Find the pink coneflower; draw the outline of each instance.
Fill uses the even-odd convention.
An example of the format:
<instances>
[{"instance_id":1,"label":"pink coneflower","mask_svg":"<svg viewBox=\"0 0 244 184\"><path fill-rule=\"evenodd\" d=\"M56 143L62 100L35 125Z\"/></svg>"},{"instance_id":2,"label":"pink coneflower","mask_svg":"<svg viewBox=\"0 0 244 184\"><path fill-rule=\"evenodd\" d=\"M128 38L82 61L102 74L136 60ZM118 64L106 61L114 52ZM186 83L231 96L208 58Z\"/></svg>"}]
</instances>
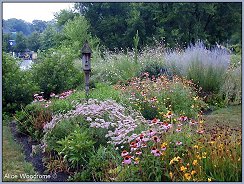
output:
<instances>
[{"instance_id":1,"label":"pink coneflower","mask_svg":"<svg viewBox=\"0 0 244 184\"><path fill-rule=\"evenodd\" d=\"M139 145L135 142L132 142L130 143L131 151L133 151L137 150L138 146Z\"/></svg>"},{"instance_id":2,"label":"pink coneflower","mask_svg":"<svg viewBox=\"0 0 244 184\"><path fill-rule=\"evenodd\" d=\"M204 130L197 130L196 132L200 134L203 134L204 132Z\"/></svg>"},{"instance_id":3,"label":"pink coneflower","mask_svg":"<svg viewBox=\"0 0 244 184\"><path fill-rule=\"evenodd\" d=\"M164 151L168 148L165 146L161 146L161 150Z\"/></svg>"},{"instance_id":4,"label":"pink coneflower","mask_svg":"<svg viewBox=\"0 0 244 184\"><path fill-rule=\"evenodd\" d=\"M157 136L153 136L152 139L154 142L160 142L160 140Z\"/></svg>"},{"instance_id":5,"label":"pink coneflower","mask_svg":"<svg viewBox=\"0 0 244 184\"><path fill-rule=\"evenodd\" d=\"M181 116L177 119L180 121L187 121L188 117L187 119L187 116Z\"/></svg>"},{"instance_id":6,"label":"pink coneflower","mask_svg":"<svg viewBox=\"0 0 244 184\"><path fill-rule=\"evenodd\" d=\"M177 126L180 127L183 125L182 123L178 123Z\"/></svg>"},{"instance_id":7,"label":"pink coneflower","mask_svg":"<svg viewBox=\"0 0 244 184\"><path fill-rule=\"evenodd\" d=\"M182 145L182 142L178 141L176 143L177 146Z\"/></svg>"},{"instance_id":8,"label":"pink coneflower","mask_svg":"<svg viewBox=\"0 0 244 184\"><path fill-rule=\"evenodd\" d=\"M136 155L141 155L142 153L142 152L138 150L137 152L136 150Z\"/></svg>"},{"instance_id":9,"label":"pink coneflower","mask_svg":"<svg viewBox=\"0 0 244 184\"><path fill-rule=\"evenodd\" d=\"M157 150L156 147L152 147L151 152L151 153L155 154Z\"/></svg>"},{"instance_id":10,"label":"pink coneflower","mask_svg":"<svg viewBox=\"0 0 244 184\"><path fill-rule=\"evenodd\" d=\"M151 121L152 124L156 124L160 121L159 120L155 118Z\"/></svg>"},{"instance_id":11,"label":"pink coneflower","mask_svg":"<svg viewBox=\"0 0 244 184\"><path fill-rule=\"evenodd\" d=\"M144 142L141 146L142 148L146 148L147 146Z\"/></svg>"},{"instance_id":12,"label":"pink coneflower","mask_svg":"<svg viewBox=\"0 0 244 184\"><path fill-rule=\"evenodd\" d=\"M199 123L194 120L190 120L189 124L192 125L197 125L195 124Z\"/></svg>"},{"instance_id":13,"label":"pink coneflower","mask_svg":"<svg viewBox=\"0 0 244 184\"><path fill-rule=\"evenodd\" d=\"M127 155L126 157L125 155L123 162L121 163L126 164L131 164L131 156Z\"/></svg>"},{"instance_id":14,"label":"pink coneflower","mask_svg":"<svg viewBox=\"0 0 244 184\"><path fill-rule=\"evenodd\" d=\"M148 133L148 136L152 137L153 136L157 133L156 132L150 129Z\"/></svg>"},{"instance_id":15,"label":"pink coneflower","mask_svg":"<svg viewBox=\"0 0 244 184\"><path fill-rule=\"evenodd\" d=\"M177 132L181 132L182 129L181 128L177 128L176 131Z\"/></svg>"},{"instance_id":16,"label":"pink coneflower","mask_svg":"<svg viewBox=\"0 0 244 184\"><path fill-rule=\"evenodd\" d=\"M161 153L157 148L154 154L154 156L158 157L159 155L160 157Z\"/></svg>"},{"instance_id":17,"label":"pink coneflower","mask_svg":"<svg viewBox=\"0 0 244 184\"><path fill-rule=\"evenodd\" d=\"M128 155L129 154L125 149L123 152L122 150L121 156L124 157Z\"/></svg>"},{"instance_id":18,"label":"pink coneflower","mask_svg":"<svg viewBox=\"0 0 244 184\"><path fill-rule=\"evenodd\" d=\"M50 106L48 105L47 103L44 107L46 108Z\"/></svg>"},{"instance_id":19,"label":"pink coneflower","mask_svg":"<svg viewBox=\"0 0 244 184\"><path fill-rule=\"evenodd\" d=\"M51 92L50 97L55 97L55 95L56 94L52 93Z\"/></svg>"},{"instance_id":20,"label":"pink coneflower","mask_svg":"<svg viewBox=\"0 0 244 184\"><path fill-rule=\"evenodd\" d=\"M36 97L40 94L34 94L34 97Z\"/></svg>"}]
</instances>

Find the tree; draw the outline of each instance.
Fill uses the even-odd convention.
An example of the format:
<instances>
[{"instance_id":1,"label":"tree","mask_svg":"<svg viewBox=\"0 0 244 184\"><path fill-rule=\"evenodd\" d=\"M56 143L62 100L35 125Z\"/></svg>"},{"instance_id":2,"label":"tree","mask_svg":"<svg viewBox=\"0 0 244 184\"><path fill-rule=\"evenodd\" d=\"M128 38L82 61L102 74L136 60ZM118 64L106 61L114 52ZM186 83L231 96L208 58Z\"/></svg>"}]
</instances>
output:
<instances>
[{"instance_id":1,"label":"tree","mask_svg":"<svg viewBox=\"0 0 244 184\"><path fill-rule=\"evenodd\" d=\"M3 51L6 52L10 52L11 51L11 47L9 43L10 38L10 34L9 33L7 34L3 34L3 46L2 44L3 48Z\"/></svg>"},{"instance_id":2,"label":"tree","mask_svg":"<svg viewBox=\"0 0 244 184\"><path fill-rule=\"evenodd\" d=\"M6 32L21 32L25 35L29 35L31 32L31 24L24 21L20 19L13 18L3 21L3 27L4 27Z\"/></svg>"},{"instance_id":3,"label":"tree","mask_svg":"<svg viewBox=\"0 0 244 184\"><path fill-rule=\"evenodd\" d=\"M41 33L47 28L47 22L46 21L38 20L33 20L32 23L32 31L36 32Z\"/></svg>"},{"instance_id":4,"label":"tree","mask_svg":"<svg viewBox=\"0 0 244 184\"><path fill-rule=\"evenodd\" d=\"M41 44L41 34L38 32L33 32L27 39L27 48L29 48L31 50L36 52L39 48L40 50Z\"/></svg>"},{"instance_id":5,"label":"tree","mask_svg":"<svg viewBox=\"0 0 244 184\"><path fill-rule=\"evenodd\" d=\"M76 13L72 10L68 10L62 9L64 10L61 10L58 12L54 14L54 16L57 22L57 26L59 27L63 27L65 24L67 22L74 19L74 17L79 15L80 14Z\"/></svg>"},{"instance_id":6,"label":"tree","mask_svg":"<svg viewBox=\"0 0 244 184\"><path fill-rule=\"evenodd\" d=\"M16 44L13 48L14 51L17 52L21 52L25 51L26 48L27 50L27 39L25 35L21 32L17 32L16 37Z\"/></svg>"},{"instance_id":7,"label":"tree","mask_svg":"<svg viewBox=\"0 0 244 184\"><path fill-rule=\"evenodd\" d=\"M43 50L49 50L47 49L52 48L58 46L60 43L60 35L57 31L55 26L51 25L47 25L49 26L45 29L45 31L41 33L40 38L40 49Z\"/></svg>"},{"instance_id":8,"label":"tree","mask_svg":"<svg viewBox=\"0 0 244 184\"><path fill-rule=\"evenodd\" d=\"M80 13L84 15L91 25L90 29L91 33L101 39L101 43L111 49L117 47L121 48L132 47L132 37L136 34L136 30L139 30L140 44L142 46L154 44L154 38L159 41L165 39L169 46L173 46L176 44L185 45L190 43L194 43L200 39L211 44L215 44L216 41L220 43L229 40L234 43L241 40L241 3L197 3L190 3L76 3L75 7Z\"/></svg>"},{"instance_id":9,"label":"tree","mask_svg":"<svg viewBox=\"0 0 244 184\"><path fill-rule=\"evenodd\" d=\"M94 38L93 39L90 33L89 35L88 29L89 31L89 26L90 26L88 22L85 18L84 16L75 16L73 20L69 20L64 26L63 30L63 34L65 38L64 40L64 44L68 45L73 47L73 49L80 49L83 45L86 40L88 40L90 45L90 46L94 48L98 43L98 40Z\"/></svg>"}]
</instances>

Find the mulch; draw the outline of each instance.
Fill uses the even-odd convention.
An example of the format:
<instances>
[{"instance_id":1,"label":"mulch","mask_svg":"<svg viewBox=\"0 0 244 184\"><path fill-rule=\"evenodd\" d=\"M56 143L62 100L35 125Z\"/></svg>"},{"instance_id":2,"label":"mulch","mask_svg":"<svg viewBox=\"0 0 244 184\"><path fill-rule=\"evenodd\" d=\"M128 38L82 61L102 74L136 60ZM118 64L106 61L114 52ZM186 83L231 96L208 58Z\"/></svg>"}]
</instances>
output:
<instances>
[{"instance_id":1,"label":"mulch","mask_svg":"<svg viewBox=\"0 0 244 184\"><path fill-rule=\"evenodd\" d=\"M32 152L32 145L37 145L38 143L38 142L31 140L32 139L28 136L17 131L16 122L12 121L9 125L15 141L19 143L20 143L23 148L24 153L26 161L32 163L36 172L38 172L39 175L47 175L50 173L47 173L44 165L43 164L42 159L44 158L44 154L40 152L37 153L32 156L31 154ZM67 180L69 175L66 173L58 172L60 173L50 174L52 176L48 179L43 179L43 181L56 182L63 182Z\"/></svg>"}]
</instances>

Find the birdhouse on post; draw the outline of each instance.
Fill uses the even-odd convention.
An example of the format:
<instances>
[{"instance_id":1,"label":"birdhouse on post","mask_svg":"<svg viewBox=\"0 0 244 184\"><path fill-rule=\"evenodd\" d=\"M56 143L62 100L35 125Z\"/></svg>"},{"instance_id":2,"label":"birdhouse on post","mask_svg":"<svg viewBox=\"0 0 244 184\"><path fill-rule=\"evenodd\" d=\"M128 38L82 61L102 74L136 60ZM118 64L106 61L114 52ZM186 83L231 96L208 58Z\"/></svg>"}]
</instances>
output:
<instances>
[{"instance_id":1,"label":"birdhouse on post","mask_svg":"<svg viewBox=\"0 0 244 184\"><path fill-rule=\"evenodd\" d=\"M88 42L86 41L81 50L82 58L82 67L85 74L85 83L86 99L88 103L89 91L89 81L91 69L91 55L92 51L88 44Z\"/></svg>"}]
</instances>

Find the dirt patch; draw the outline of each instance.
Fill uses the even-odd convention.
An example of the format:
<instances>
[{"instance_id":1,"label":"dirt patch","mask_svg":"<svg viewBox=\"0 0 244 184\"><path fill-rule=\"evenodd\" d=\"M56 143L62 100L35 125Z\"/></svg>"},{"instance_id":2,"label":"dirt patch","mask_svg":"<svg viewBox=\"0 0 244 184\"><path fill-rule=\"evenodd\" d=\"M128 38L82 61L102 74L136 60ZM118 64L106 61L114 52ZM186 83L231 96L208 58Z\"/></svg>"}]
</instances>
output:
<instances>
[{"instance_id":1,"label":"dirt patch","mask_svg":"<svg viewBox=\"0 0 244 184\"><path fill-rule=\"evenodd\" d=\"M39 144L38 142L31 140L32 139L28 136L17 131L16 122L11 122L9 125L15 141L16 141L22 145L26 161L31 162L33 165L36 171L41 175L47 175L50 173L46 173L45 171L45 167L43 164L42 159L44 158L44 154L40 152L33 155L33 156L31 155L32 151L32 145L36 145ZM44 181L48 181L53 182L57 181L58 182L65 181L67 180L69 175L66 173L58 172L60 173L53 174L49 174L51 175L51 178L45 179L42 180Z\"/></svg>"}]
</instances>

